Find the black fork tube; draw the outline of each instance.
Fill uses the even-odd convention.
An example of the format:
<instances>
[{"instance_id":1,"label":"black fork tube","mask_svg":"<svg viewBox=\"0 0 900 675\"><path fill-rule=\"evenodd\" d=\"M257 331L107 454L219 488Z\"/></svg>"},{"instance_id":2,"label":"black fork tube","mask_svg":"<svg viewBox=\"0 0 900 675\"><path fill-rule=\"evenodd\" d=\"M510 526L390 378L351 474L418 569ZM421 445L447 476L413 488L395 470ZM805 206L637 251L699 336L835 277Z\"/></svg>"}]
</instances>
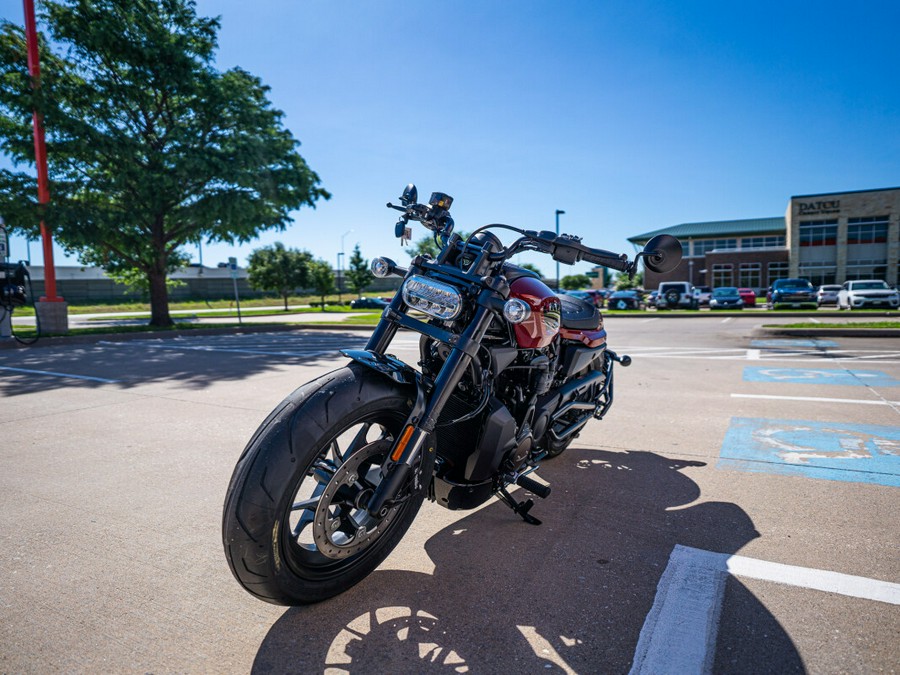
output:
<instances>
[{"instance_id":1,"label":"black fork tube","mask_svg":"<svg viewBox=\"0 0 900 675\"><path fill-rule=\"evenodd\" d=\"M390 304L384 311L381 319L367 342L366 349L379 354L384 354L397 331L399 327L396 321L386 320L385 316L398 313L404 304L402 298L402 291L398 289Z\"/></svg>"},{"instance_id":2,"label":"black fork tube","mask_svg":"<svg viewBox=\"0 0 900 675\"><path fill-rule=\"evenodd\" d=\"M409 421L415 427L401 455L389 470L387 475L377 488L367 506L368 512L375 517L381 517L386 514L386 503L394 498L405 482L428 434L434 430L441 412L470 364L492 319L492 312L486 307L479 304L472 321L450 346L453 348L436 379L430 397L420 418Z\"/></svg>"}]
</instances>

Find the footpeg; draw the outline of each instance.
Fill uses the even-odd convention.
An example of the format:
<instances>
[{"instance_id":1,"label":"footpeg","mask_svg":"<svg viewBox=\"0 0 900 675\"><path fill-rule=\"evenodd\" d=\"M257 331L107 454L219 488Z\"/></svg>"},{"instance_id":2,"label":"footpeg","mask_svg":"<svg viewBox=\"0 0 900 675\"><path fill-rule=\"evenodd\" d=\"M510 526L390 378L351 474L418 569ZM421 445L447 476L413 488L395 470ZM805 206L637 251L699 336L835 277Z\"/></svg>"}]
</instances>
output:
<instances>
[{"instance_id":1,"label":"footpeg","mask_svg":"<svg viewBox=\"0 0 900 675\"><path fill-rule=\"evenodd\" d=\"M516 484L542 499L546 499L551 494L551 487L543 484L525 475L517 477Z\"/></svg>"}]
</instances>

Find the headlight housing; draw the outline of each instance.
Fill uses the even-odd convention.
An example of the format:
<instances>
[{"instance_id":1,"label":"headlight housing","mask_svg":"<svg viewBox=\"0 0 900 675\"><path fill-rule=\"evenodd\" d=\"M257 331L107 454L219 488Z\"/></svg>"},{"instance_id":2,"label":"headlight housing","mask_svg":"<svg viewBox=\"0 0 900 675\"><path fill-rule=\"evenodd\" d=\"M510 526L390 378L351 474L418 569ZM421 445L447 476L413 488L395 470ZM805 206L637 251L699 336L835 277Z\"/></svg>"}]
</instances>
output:
<instances>
[{"instance_id":1,"label":"headlight housing","mask_svg":"<svg viewBox=\"0 0 900 675\"><path fill-rule=\"evenodd\" d=\"M420 275L414 275L405 281L402 288L402 296L405 303L410 307L436 318L444 320L452 320L460 314L462 307L462 300L460 292L452 286Z\"/></svg>"}]
</instances>

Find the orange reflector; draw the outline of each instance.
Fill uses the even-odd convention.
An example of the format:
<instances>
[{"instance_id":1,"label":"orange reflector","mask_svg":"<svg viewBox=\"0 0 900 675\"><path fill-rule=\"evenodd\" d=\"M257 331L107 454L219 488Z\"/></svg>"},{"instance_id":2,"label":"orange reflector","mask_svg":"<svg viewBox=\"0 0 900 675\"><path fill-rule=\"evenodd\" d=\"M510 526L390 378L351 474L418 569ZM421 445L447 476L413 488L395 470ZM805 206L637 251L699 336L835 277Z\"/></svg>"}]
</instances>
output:
<instances>
[{"instance_id":1,"label":"orange reflector","mask_svg":"<svg viewBox=\"0 0 900 675\"><path fill-rule=\"evenodd\" d=\"M399 461L415 429L412 425L407 425L402 434L398 443L391 456L391 460L395 462Z\"/></svg>"}]
</instances>

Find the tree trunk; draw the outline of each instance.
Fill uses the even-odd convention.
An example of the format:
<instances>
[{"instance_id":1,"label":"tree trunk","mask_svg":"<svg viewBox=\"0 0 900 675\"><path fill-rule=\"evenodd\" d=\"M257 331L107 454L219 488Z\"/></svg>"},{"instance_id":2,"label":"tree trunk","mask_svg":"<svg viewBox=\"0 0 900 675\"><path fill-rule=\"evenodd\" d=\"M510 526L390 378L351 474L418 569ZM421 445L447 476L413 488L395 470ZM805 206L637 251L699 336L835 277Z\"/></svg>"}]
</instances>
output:
<instances>
[{"instance_id":1,"label":"tree trunk","mask_svg":"<svg viewBox=\"0 0 900 675\"><path fill-rule=\"evenodd\" d=\"M287 312L288 310L288 301L289 293L285 293L283 296L284 302L284 311Z\"/></svg>"},{"instance_id":2,"label":"tree trunk","mask_svg":"<svg viewBox=\"0 0 900 675\"><path fill-rule=\"evenodd\" d=\"M158 327L171 327L174 323L169 313L168 298L168 289L166 283L167 274L164 268L162 269L153 269L148 274L149 282L151 313L150 325Z\"/></svg>"}]
</instances>

